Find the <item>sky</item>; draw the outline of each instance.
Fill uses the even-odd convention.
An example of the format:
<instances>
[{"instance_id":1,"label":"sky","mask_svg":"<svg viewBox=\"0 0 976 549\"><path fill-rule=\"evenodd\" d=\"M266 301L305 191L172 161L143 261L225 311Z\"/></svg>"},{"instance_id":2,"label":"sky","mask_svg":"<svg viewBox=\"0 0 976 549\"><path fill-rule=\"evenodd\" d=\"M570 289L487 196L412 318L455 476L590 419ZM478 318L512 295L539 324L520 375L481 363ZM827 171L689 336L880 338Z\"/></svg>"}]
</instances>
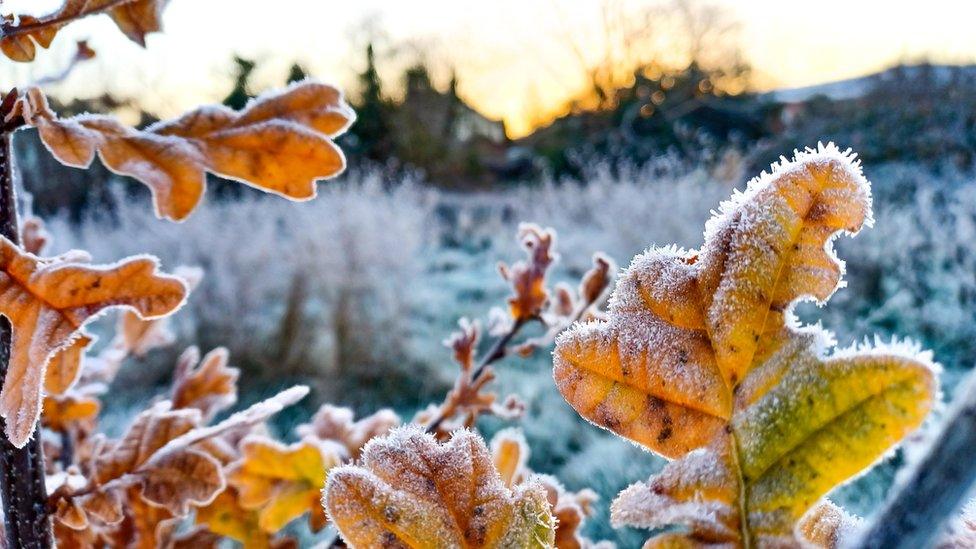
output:
<instances>
[{"instance_id":1,"label":"sky","mask_svg":"<svg viewBox=\"0 0 976 549\"><path fill-rule=\"evenodd\" d=\"M230 90L233 72L230 58L236 53L260 61L255 83L260 87L279 85L293 62L300 62L316 77L352 89L355 72L362 69L364 36L382 32L389 62L383 74L392 80L399 65L427 50L435 66L456 68L462 96L487 117L504 120L511 135L522 135L539 119L579 91L582 81L570 43L586 55L599 49L599 0L494 0L490 2L466 0L358 0L346 2L327 0L171 0L164 15L165 33L150 36L146 50L126 40L106 16L91 17L66 28L31 66L0 60L0 85L21 85L58 71L72 54L74 39L87 38L99 56L79 67L63 82L48 88L52 95L89 97L107 91L136 99L149 111L168 117L199 104L218 101ZM876 0L711 0L739 24L738 37L745 58L753 65L756 86L763 89L803 86L863 75L900 61L928 58L939 62L976 63L976 35L970 27L976 16L976 2L965 0L890 1ZM0 13L42 13L59 5L59 0L7 0L0 3ZM655 4L654 0L615 0L635 4Z\"/></svg>"}]
</instances>

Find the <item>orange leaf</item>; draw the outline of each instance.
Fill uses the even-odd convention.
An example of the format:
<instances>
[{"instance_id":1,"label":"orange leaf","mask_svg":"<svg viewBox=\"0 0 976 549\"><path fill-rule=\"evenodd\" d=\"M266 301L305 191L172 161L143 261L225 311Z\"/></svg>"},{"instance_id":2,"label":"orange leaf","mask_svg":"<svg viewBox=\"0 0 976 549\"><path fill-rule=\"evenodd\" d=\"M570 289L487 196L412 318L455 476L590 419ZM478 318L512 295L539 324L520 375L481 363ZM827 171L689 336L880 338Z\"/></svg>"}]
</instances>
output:
<instances>
[{"instance_id":1,"label":"orange leaf","mask_svg":"<svg viewBox=\"0 0 976 549\"><path fill-rule=\"evenodd\" d=\"M74 385L80 374L85 351L94 339L87 335L81 335L68 346L56 352L49 362L45 376L44 389L47 394L63 394Z\"/></svg>"},{"instance_id":2,"label":"orange leaf","mask_svg":"<svg viewBox=\"0 0 976 549\"><path fill-rule=\"evenodd\" d=\"M183 220L199 203L205 187L205 175L208 171L293 200L308 200L316 195L315 181L338 175L345 168L345 158L332 139L344 131L356 117L335 87L310 81L301 81L280 92L262 95L239 112L220 106L202 107L174 120L156 123L143 130L127 128L108 116L84 115L68 119L60 119L50 110L44 97L36 88L29 89L18 101L14 113L23 116L27 124L38 127L41 139L60 162L77 167L88 166L96 150L105 165L114 172L136 178L151 188L158 217ZM146 3L140 0L126 5L135 8Z\"/></svg>"},{"instance_id":3,"label":"orange leaf","mask_svg":"<svg viewBox=\"0 0 976 549\"><path fill-rule=\"evenodd\" d=\"M0 39L0 50L14 61L26 62L34 59L36 51L35 44L43 48L48 48L59 30L71 21L92 15L107 13L127 37L144 47L146 34L161 30L162 11L169 0L133 0L120 3L116 0L67 0L55 11L39 18L28 15L20 15L16 26L12 15L3 16L5 36Z\"/></svg>"},{"instance_id":4,"label":"orange leaf","mask_svg":"<svg viewBox=\"0 0 976 549\"><path fill-rule=\"evenodd\" d=\"M162 31L162 11L169 0L134 0L117 6L109 10L108 14L124 34L131 40L144 47L146 46L145 39L146 35L152 32Z\"/></svg>"},{"instance_id":5,"label":"orange leaf","mask_svg":"<svg viewBox=\"0 0 976 549\"><path fill-rule=\"evenodd\" d=\"M68 394L66 395L49 395L44 398L42 421L45 426L55 431L66 432L71 424L89 421L95 418L99 413L101 405L97 398L78 395Z\"/></svg>"},{"instance_id":6,"label":"orange leaf","mask_svg":"<svg viewBox=\"0 0 976 549\"><path fill-rule=\"evenodd\" d=\"M466 430L456 432L448 443L441 445L430 435L413 426L396 429L386 437L375 439L366 446L361 465L342 465L330 473L324 499L329 515L349 545L365 547L390 546L419 548L439 546L476 547L552 547L555 526L544 491L535 483L524 484L512 490L507 489L493 466L486 444L476 435Z\"/></svg>"},{"instance_id":7,"label":"orange leaf","mask_svg":"<svg viewBox=\"0 0 976 549\"><path fill-rule=\"evenodd\" d=\"M241 506L246 509L258 510L259 526L266 532L275 533L292 520L310 511L313 528L324 526L325 518L320 501L328 470L341 463L341 457L334 447L311 438L286 446L266 437L248 436L241 444L242 460L229 468L227 481L237 489Z\"/></svg>"},{"instance_id":8,"label":"orange leaf","mask_svg":"<svg viewBox=\"0 0 976 549\"><path fill-rule=\"evenodd\" d=\"M934 403L938 384L931 356L909 345L876 343L828 353L834 339L820 327L801 327L789 311L799 299L826 300L839 285L842 269L829 244L841 231L855 232L870 220L870 189L852 155L831 145L800 153L749 183L747 190L722 205L720 213L707 223L702 251L654 248L637 257L615 287L607 321L578 324L558 339L553 372L560 392L585 418L674 460L646 483L636 483L620 494L610 510L613 523L657 529L680 524L688 531L657 536L646 547L689 547L718 543L734 547L798 545L798 534L826 539L834 535L828 526L797 533L797 522L831 490L868 467L922 422Z\"/></svg>"},{"instance_id":9,"label":"orange leaf","mask_svg":"<svg viewBox=\"0 0 976 549\"><path fill-rule=\"evenodd\" d=\"M13 328L9 366L0 395L0 413L6 420L6 434L13 445L20 447L29 439L40 412L40 395L48 364L55 352L71 344L74 338L80 336L83 324L102 311L114 307L127 307L147 319L171 313L182 305L187 289L180 279L157 274L157 260L147 257L132 258L114 265L95 267L64 262L57 258L42 259L24 252L5 238L0 238L0 270L6 275L0 285L0 313L9 318Z\"/></svg>"},{"instance_id":10,"label":"orange leaf","mask_svg":"<svg viewBox=\"0 0 976 549\"><path fill-rule=\"evenodd\" d=\"M208 419L222 410L234 404L237 398L237 381L240 371L236 368L227 367L228 353L226 349L221 347L210 351L198 365L199 352L195 346L185 351L178 362L171 399L175 408L195 408L200 410L204 418Z\"/></svg>"}]
</instances>

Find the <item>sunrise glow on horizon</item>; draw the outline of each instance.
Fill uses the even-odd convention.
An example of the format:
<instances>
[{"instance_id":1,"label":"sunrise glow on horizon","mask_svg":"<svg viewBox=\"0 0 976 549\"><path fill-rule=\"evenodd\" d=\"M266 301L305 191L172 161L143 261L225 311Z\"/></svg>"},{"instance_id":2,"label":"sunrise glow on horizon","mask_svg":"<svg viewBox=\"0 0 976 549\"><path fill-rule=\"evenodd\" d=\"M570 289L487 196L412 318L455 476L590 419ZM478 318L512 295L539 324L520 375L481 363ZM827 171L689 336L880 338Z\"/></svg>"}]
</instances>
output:
<instances>
[{"instance_id":1,"label":"sunrise glow on horizon","mask_svg":"<svg viewBox=\"0 0 976 549\"><path fill-rule=\"evenodd\" d=\"M431 50L435 68L456 68L462 96L484 115L505 121L510 136L521 136L549 117L585 85L570 68L573 60L566 46L567 33L584 48L597 40L598 0L500 0L490 3L438 0L422 0L408 4L374 0L351 3L290 0L242 3L229 0L171 0L165 16L166 33L151 36L146 51L125 40L106 17L95 17L71 27L30 67L5 61L0 77L6 84L22 84L57 69L71 53L73 39L88 37L99 55L49 91L91 96L107 91L136 99L148 110L166 117L197 103L219 100L232 87L232 57L236 53L260 62L254 83L262 88L280 84L291 63L299 62L317 77L353 89L355 73L362 68L361 31L365 20L386 33L403 59L410 56L404 50ZM802 86L864 75L898 62L925 58L944 63L976 63L976 34L968 28L976 17L976 5L949 0L931 0L919 11L917 3L823 0L818 3L768 0L734 1L719 1L740 24L741 51L754 68L755 84L760 89ZM2 12L43 11L59 4L56 0L6 0ZM392 87L401 65L393 65L384 72Z\"/></svg>"}]
</instances>

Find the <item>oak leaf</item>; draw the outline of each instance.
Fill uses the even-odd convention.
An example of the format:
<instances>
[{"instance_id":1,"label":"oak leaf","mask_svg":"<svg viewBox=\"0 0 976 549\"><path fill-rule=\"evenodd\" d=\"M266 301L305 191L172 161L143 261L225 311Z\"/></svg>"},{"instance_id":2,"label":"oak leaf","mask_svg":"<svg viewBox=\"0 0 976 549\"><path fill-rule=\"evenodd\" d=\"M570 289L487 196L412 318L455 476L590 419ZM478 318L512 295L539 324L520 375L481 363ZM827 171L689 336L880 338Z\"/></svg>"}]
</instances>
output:
<instances>
[{"instance_id":1,"label":"oak leaf","mask_svg":"<svg viewBox=\"0 0 976 549\"><path fill-rule=\"evenodd\" d=\"M239 503L244 509L258 510L258 524L263 531L271 533L276 532L294 519L308 513L313 532L325 526L326 519L320 501L328 470L342 462L342 456L335 446L310 437L288 446L266 437L253 435L244 439L240 446L243 455L240 461L230 466L227 475L229 483L237 489Z\"/></svg>"},{"instance_id":2,"label":"oak leaf","mask_svg":"<svg viewBox=\"0 0 976 549\"><path fill-rule=\"evenodd\" d=\"M237 399L237 381L240 371L236 368L228 367L228 350L222 347L212 350L200 360L197 347L189 347L181 356L177 363L171 397L174 408L195 408L201 411L204 419L209 419L219 412L234 404Z\"/></svg>"},{"instance_id":3,"label":"oak leaf","mask_svg":"<svg viewBox=\"0 0 976 549\"><path fill-rule=\"evenodd\" d=\"M508 428L500 431L493 437L490 446L493 463L508 489L528 481L540 484L545 490L550 509L556 520L554 544L557 549L613 549L614 543L604 541L595 542L583 536L581 531L584 523L593 511L593 505L599 498L595 491L585 488L577 492L568 491L554 476L534 474L526 465L530 454L530 450L522 432L518 429Z\"/></svg>"},{"instance_id":4,"label":"oak leaf","mask_svg":"<svg viewBox=\"0 0 976 549\"><path fill-rule=\"evenodd\" d=\"M37 47L48 48L59 30L72 21L89 16L104 13L108 15L128 38L144 47L146 34L160 31L162 27L162 11L169 0L65 0L59 8L52 12L43 16L20 15L16 17L9 15L4 16L0 30L0 50L11 59L15 61L26 62L34 59Z\"/></svg>"},{"instance_id":5,"label":"oak leaf","mask_svg":"<svg viewBox=\"0 0 976 549\"><path fill-rule=\"evenodd\" d=\"M870 189L851 155L828 146L802 153L749 183L748 189L722 205L720 213L706 225L705 242L700 252L657 247L636 258L615 288L607 321L579 324L558 339L553 372L559 391L583 417L674 461L646 484L639 483L622 492L613 505L613 523L655 528L681 523L690 531L653 539L650 546L679 546L694 542L718 542L736 545L795 542L795 523L828 491L872 464L924 420L935 399L937 384L930 356L906 345L877 344L830 352L834 339L818 327L800 327L789 311L799 299L827 300L839 285L843 268L829 245L839 231L856 232L870 219Z\"/></svg>"},{"instance_id":6,"label":"oak leaf","mask_svg":"<svg viewBox=\"0 0 976 549\"><path fill-rule=\"evenodd\" d=\"M49 242L51 238L42 219L35 216L29 216L24 219L21 228L20 239L24 250L35 255L40 255Z\"/></svg>"},{"instance_id":7,"label":"oak leaf","mask_svg":"<svg viewBox=\"0 0 976 549\"><path fill-rule=\"evenodd\" d=\"M97 450L91 467L89 483L81 489L54 492L59 496L57 519L72 527L84 527L94 519L106 524L108 516L117 521L123 520L124 511L121 507L121 498L124 493L156 508L165 509L173 518L188 515L191 506L206 507L226 488L226 482L222 463L208 453L201 443L234 430L263 423L272 415L303 398L309 392L306 386L296 386L258 403L212 426L200 426L201 412L194 408L173 410L169 401L159 402L137 416L133 423L121 438ZM143 530L166 519L164 515L130 517L133 521L144 520ZM118 513L112 514L104 502L120 501Z\"/></svg>"},{"instance_id":8,"label":"oak leaf","mask_svg":"<svg viewBox=\"0 0 976 549\"><path fill-rule=\"evenodd\" d=\"M397 428L386 437L374 439L365 446L360 465L343 465L330 471L323 501L330 517L348 544L361 547L385 546L420 547L443 546L468 547L553 547L555 525L545 493L537 483L527 483L509 490L495 470L485 442L468 430L456 431L448 443L439 444L434 437L415 426Z\"/></svg>"},{"instance_id":9,"label":"oak leaf","mask_svg":"<svg viewBox=\"0 0 976 549\"><path fill-rule=\"evenodd\" d=\"M157 273L157 260L149 257L134 257L113 265L95 266L66 262L58 258L42 259L21 250L6 238L0 238L0 310L12 323L11 352L8 369L0 396L0 414L6 419L5 432L12 444L21 448L30 437L40 412L42 386L45 380L47 365L56 352L70 345L76 337L85 337L81 327L100 312L114 307L124 307L135 311L144 318L153 318L169 314L181 306L186 296L186 287L180 279Z\"/></svg>"},{"instance_id":10,"label":"oak leaf","mask_svg":"<svg viewBox=\"0 0 976 549\"><path fill-rule=\"evenodd\" d=\"M77 381L81 373L85 351L93 341L92 336L82 335L75 339L72 343L56 352L50 360L45 374L44 389L47 395L62 394L68 391Z\"/></svg>"},{"instance_id":11,"label":"oak leaf","mask_svg":"<svg viewBox=\"0 0 976 549\"><path fill-rule=\"evenodd\" d=\"M168 317L145 320L130 311L124 311L120 316L116 329L117 335L114 344L126 353L139 357L143 356L151 350L172 344L175 340L175 336L169 329ZM173 269L173 275L182 279L186 284L188 291L192 291L196 289L203 277L203 269L191 266L180 265Z\"/></svg>"},{"instance_id":12,"label":"oak leaf","mask_svg":"<svg viewBox=\"0 0 976 549\"><path fill-rule=\"evenodd\" d=\"M509 282L512 287L513 295L508 299L511 316L514 320L522 322L539 317L549 300L549 292L546 286L546 273L557 257L554 252L555 242L555 232L550 229L543 229L537 225L525 223L519 226L518 237L527 255L526 260L520 260L509 267L503 263L499 264L499 271L503 278Z\"/></svg>"},{"instance_id":13,"label":"oak leaf","mask_svg":"<svg viewBox=\"0 0 976 549\"><path fill-rule=\"evenodd\" d=\"M64 395L49 395L44 398L42 420L43 424L48 428L60 432L67 432L73 424L91 422L100 413L101 405L99 400L93 397L69 393Z\"/></svg>"},{"instance_id":14,"label":"oak leaf","mask_svg":"<svg viewBox=\"0 0 976 549\"><path fill-rule=\"evenodd\" d=\"M259 511L252 509L245 509L240 505L238 493L233 486L229 486L208 505L197 509L195 515L195 522L206 527L210 531L242 543L248 549L263 549L270 546L270 535L259 526Z\"/></svg>"},{"instance_id":15,"label":"oak leaf","mask_svg":"<svg viewBox=\"0 0 976 549\"><path fill-rule=\"evenodd\" d=\"M282 91L261 95L239 112L222 106L201 107L173 120L159 122L141 130L126 127L108 116L84 115L62 120L51 110L44 95L35 88L28 89L20 98L10 116L21 116L26 124L37 127L42 141L60 162L73 167L88 167L97 152L105 165L113 172L133 177L149 186L153 195L157 216L178 221L189 215L199 202L204 192L207 172L217 174L293 200L309 200L316 195L316 180L334 177L345 168L345 157L332 140L345 131L355 118L340 92L332 86L307 80L295 83Z\"/></svg>"},{"instance_id":16,"label":"oak leaf","mask_svg":"<svg viewBox=\"0 0 976 549\"><path fill-rule=\"evenodd\" d=\"M356 420L353 411L348 408L325 404L314 414L309 423L300 425L295 430L300 437L314 437L318 439L337 442L345 448L347 458L358 459L364 446L369 440L386 434L401 423L400 417L390 409L382 409L369 416Z\"/></svg>"}]
</instances>

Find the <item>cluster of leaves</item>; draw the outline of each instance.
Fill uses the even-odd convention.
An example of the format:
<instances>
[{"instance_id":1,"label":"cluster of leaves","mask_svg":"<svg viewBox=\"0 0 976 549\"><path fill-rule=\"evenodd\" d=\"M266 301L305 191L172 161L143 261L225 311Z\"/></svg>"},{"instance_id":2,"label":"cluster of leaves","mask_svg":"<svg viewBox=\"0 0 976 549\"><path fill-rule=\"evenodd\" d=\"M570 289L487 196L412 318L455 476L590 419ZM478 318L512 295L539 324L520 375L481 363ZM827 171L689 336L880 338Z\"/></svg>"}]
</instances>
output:
<instances>
[{"instance_id":1,"label":"cluster of leaves","mask_svg":"<svg viewBox=\"0 0 976 549\"><path fill-rule=\"evenodd\" d=\"M852 155L830 145L801 153L751 182L746 191L733 197L707 226L701 251L656 247L637 257L618 281L606 315L594 312L557 337L553 373L560 392L584 418L671 460L661 472L624 490L611 505L613 524L668 530L649 539L645 547L838 547L860 521L822 496L870 466L922 423L937 399L937 369L930 356L907 343L873 343L832 351L833 337L818 326L800 326L790 312L797 301L811 298L823 304L841 284L843 268L829 244L840 232L855 233L871 221L870 189ZM494 398L464 398L478 393L474 353L480 331L468 321L449 343L461 365L462 379L442 406L429 410L421 419L435 418L425 433L413 425L368 443L360 461L331 471L324 503L346 541L356 546L597 546L578 533L593 500L590 492L567 493L554 478L534 474L525 466L528 449L516 431L501 431L488 447L468 429L480 413L494 412ZM544 276L552 260L552 233L528 226L521 232L530 259L500 271L514 288L508 323L497 333L504 349L521 322L546 316L542 312L576 310L550 298ZM972 535L965 517L958 532L943 540L944 547L963 546ZM548 509L539 506L539 488L547 493ZM458 491L459 481L476 491ZM600 277L597 266L586 279Z\"/></svg>"},{"instance_id":2,"label":"cluster of leaves","mask_svg":"<svg viewBox=\"0 0 976 549\"><path fill-rule=\"evenodd\" d=\"M32 61L35 57L38 47L47 49L61 29L73 21L86 17L101 14L108 15L121 31L131 40L144 47L147 34L162 30L162 11L169 0L66 0L61 6L49 14L39 17L27 14L6 14L0 20L0 51L12 60L22 62Z\"/></svg>"},{"instance_id":3,"label":"cluster of leaves","mask_svg":"<svg viewBox=\"0 0 976 549\"><path fill-rule=\"evenodd\" d=\"M58 544L67 547L117 546L122 547L213 547L225 536L251 547L289 546L295 541L278 533L291 521L307 514L312 531L320 530L328 522L319 499L329 469L359 457L366 442L400 424L400 418L388 409L356 421L351 410L325 404L308 423L296 428L299 441L288 446L271 437L264 423L271 415L303 398L309 389L299 385L211 425L213 418L237 402L238 369L229 366L227 349L216 348L201 358L197 347L189 347L177 361L168 398L158 399L136 417L122 436L112 441L98 432L98 417L107 388L128 356L141 355L175 341L163 317L144 320L136 315L144 310L133 307L118 318L116 337L97 355L85 356L93 338L84 335L57 351L40 380L44 394L41 435L46 457L45 467ZM92 286L114 294L113 305L130 304L112 281L118 277L146 291L131 298L136 303L159 303L151 298L164 289L178 288L179 303L201 276L200 269L177 268L187 282L157 274L147 283L125 263L100 270L85 267L86 278L70 270L83 268L72 264L56 287L83 300ZM24 222L23 239L39 253L47 239L37 218ZM31 278L40 298L18 296L21 303L44 300L57 304L58 298L47 293L49 273ZM47 263L33 254L13 248L12 255L21 262ZM23 333L22 317L4 312L14 324L14 334ZM96 309L91 300L62 309ZM29 366L28 374L38 375L36 363ZM43 352L44 340L31 342ZM16 442L17 430L7 436ZM71 284L79 279L87 285Z\"/></svg>"},{"instance_id":4,"label":"cluster of leaves","mask_svg":"<svg viewBox=\"0 0 976 549\"><path fill-rule=\"evenodd\" d=\"M593 491L569 492L554 477L535 474L525 466L530 452L521 434L513 429L500 432L491 443L491 450L475 431L478 416L493 415L507 419L518 419L526 408L514 394L501 402L485 388L494 377L494 363L510 354L525 356L552 343L557 334L579 319L601 318L600 308L611 280L612 263L600 253L594 256L593 267L583 275L578 290L561 283L550 289L546 275L555 260L555 231L524 223L517 233L527 257L511 265L499 265L499 272L512 289L507 312L495 308L491 314L489 333L496 338L487 351L477 355L482 333L480 323L461 318L458 331L445 341L460 369L458 378L441 405L432 404L415 416L413 423L367 443L358 461L331 470L323 502L345 542L357 547L390 546L422 547L437 546L488 547L557 547L567 549L608 546L591 542L578 532L597 497ZM541 325L543 334L513 342L522 329L533 322Z\"/></svg>"},{"instance_id":5,"label":"cluster of leaves","mask_svg":"<svg viewBox=\"0 0 976 549\"><path fill-rule=\"evenodd\" d=\"M613 523L655 529L680 524L686 531L661 534L648 541L649 548L699 545L776 546L806 543L833 547L852 519L821 497L880 458L925 418L937 396L937 377L929 356L905 344L868 344L831 352L833 338L819 327L799 327L790 311L800 298L825 302L840 284L843 268L832 252L829 242L841 231L855 233L870 220L870 189L853 157L830 145L801 153L751 182L746 192L733 197L707 225L702 250L654 248L637 257L618 282L610 303L609 320L577 325L558 339L553 372L559 391L583 417L672 461L658 474L621 492L611 509Z\"/></svg>"}]
</instances>

